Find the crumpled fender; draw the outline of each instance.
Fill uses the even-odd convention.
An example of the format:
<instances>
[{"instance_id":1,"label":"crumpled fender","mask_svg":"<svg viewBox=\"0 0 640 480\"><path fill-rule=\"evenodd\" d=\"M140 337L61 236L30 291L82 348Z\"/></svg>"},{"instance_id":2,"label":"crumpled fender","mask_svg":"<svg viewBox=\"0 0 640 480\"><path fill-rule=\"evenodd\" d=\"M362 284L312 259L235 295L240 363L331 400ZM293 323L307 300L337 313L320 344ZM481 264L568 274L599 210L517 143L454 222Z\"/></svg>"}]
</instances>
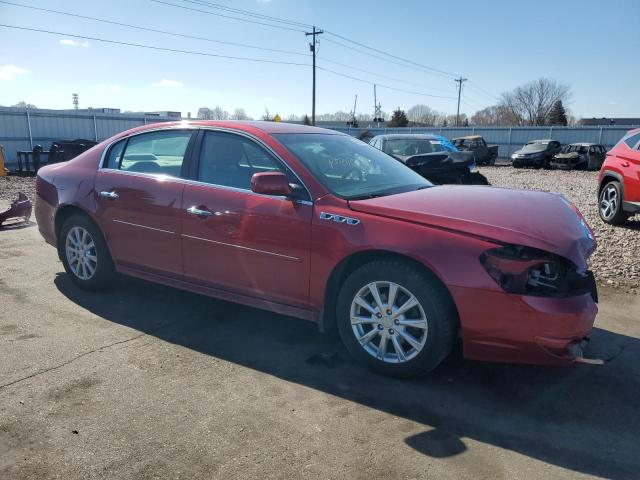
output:
<instances>
[{"instance_id":1,"label":"crumpled fender","mask_svg":"<svg viewBox=\"0 0 640 480\"><path fill-rule=\"evenodd\" d=\"M10 207L5 211L0 213L0 228L4 227L28 222L32 212L32 201L22 192L18 194L17 199L12 202Z\"/></svg>"}]
</instances>

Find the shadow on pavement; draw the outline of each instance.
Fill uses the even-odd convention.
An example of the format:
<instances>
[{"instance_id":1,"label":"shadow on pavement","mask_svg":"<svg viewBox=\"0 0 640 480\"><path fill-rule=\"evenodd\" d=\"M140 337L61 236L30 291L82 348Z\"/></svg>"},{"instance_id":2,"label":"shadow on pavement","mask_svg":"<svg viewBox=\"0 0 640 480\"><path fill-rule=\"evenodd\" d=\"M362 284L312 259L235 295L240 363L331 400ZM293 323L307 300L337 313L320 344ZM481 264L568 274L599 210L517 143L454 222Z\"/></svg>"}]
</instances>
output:
<instances>
[{"instance_id":1,"label":"shadow on pavement","mask_svg":"<svg viewBox=\"0 0 640 480\"><path fill-rule=\"evenodd\" d=\"M637 478L640 466L640 343L638 339L599 329L594 331L590 354L611 359L604 367L579 365L574 368L550 368L470 362L451 358L429 376L411 380L397 380L378 376L352 363L336 335L321 335L312 323L220 301L121 276L118 286L109 292L97 294L80 291L65 274L58 274L55 283L58 289L73 302L103 318L179 345L376 409L423 424L426 429L423 433L399 440L427 456L445 458L465 453L467 438L513 451L573 471L613 478ZM316 361L320 357L331 361Z\"/></svg>"}]
</instances>

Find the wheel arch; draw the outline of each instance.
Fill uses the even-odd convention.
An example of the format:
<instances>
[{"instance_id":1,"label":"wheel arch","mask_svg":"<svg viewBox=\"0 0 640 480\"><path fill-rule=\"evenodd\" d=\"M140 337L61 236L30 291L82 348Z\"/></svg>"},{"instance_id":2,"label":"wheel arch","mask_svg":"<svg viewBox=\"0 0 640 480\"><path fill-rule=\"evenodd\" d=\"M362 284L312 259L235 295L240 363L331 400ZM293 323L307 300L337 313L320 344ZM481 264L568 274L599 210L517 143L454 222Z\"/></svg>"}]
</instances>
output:
<instances>
[{"instance_id":1,"label":"wheel arch","mask_svg":"<svg viewBox=\"0 0 640 480\"><path fill-rule=\"evenodd\" d=\"M624 180L622 175L616 172L609 170L605 170L600 181L598 192L598 199L600 195L604 186L612 181L618 181L621 186L621 192L624 200Z\"/></svg>"},{"instance_id":2,"label":"wheel arch","mask_svg":"<svg viewBox=\"0 0 640 480\"><path fill-rule=\"evenodd\" d=\"M64 204L59 207L56 212L54 218L54 231L56 239L56 243L59 255L61 254L60 245L60 232L65 221L72 216L78 214L86 218L93 223L101 234L111 255L111 249L104 233L96 221L90 213L84 209L74 204Z\"/></svg>"},{"instance_id":3,"label":"wheel arch","mask_svg":"<svg viewBox=\"0 0 640 480\"><path fill-rule=\"evenodd\" d=\"M351 273L360 267L373 261L384 260L394 260L406 263L412 265L436 280L448 297L456 312L457 330L460 328L459 313L453 297L443 280L428 266L411 256L387 250L374 249L355 252L342 259L334 268L328 278L326 284L322 311L318 319L318 327L322 333L332 331L336 324L336 307L338 295L341 286Z\"/></svg>"}]
</instances>

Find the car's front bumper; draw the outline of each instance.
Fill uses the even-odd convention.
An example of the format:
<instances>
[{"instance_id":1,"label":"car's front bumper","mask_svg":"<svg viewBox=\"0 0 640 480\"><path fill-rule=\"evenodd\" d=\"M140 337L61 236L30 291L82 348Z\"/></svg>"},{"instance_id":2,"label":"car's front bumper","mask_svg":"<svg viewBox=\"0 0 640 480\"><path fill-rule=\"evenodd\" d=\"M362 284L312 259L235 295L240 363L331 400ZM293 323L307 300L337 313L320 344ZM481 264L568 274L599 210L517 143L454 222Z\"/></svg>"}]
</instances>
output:
<instances>
[{"instance_id":1,"label":"car's front bumper","mask_svg":"<svg viewBox=\"0 0 640 480\"><path fill-rule=\"evenodd\" d=\"M512 164L520 166L541 166L543 163L543 157L512 157Z\"/></svg>"},{"instance_id":2,"label":"car's front bumper","mask_svg":"<svg viewBox=\"0 0 640 480\"><path fill-rule=\"evenodd\" d=\"M464 354L465 358L478 360L547 365L567 365L581 359L582 346L589 337L598 309L595 300L596 296L589 293L566 298L533 297L509 294L498 291L460 287L452 287L451 289L460 317Z\"/></svg>"},{"instance_id":3,"label":"car's front bumper","mask_svg":"<svg viewBox=\"0 0 640 480\"><path fill-rule=\"evenodd\" d=\"M578 164L578 160L552 160L550 163L551 168L558 169L563 169L567 170L576 168Z\"/></svg>"}]
</instances>

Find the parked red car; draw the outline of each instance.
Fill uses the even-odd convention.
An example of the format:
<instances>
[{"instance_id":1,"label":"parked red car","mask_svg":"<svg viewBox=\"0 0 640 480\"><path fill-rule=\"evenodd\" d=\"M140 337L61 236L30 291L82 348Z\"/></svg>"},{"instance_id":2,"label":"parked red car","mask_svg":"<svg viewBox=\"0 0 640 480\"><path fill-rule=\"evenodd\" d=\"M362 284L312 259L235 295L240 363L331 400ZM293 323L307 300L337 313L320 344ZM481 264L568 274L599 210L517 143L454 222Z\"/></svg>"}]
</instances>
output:
<instances>
[{"instance_id":1,"label":"parked red car","mask_svg":"<svg viewBox=\"0 0 640 480\"><path fill-rule=\"evenodd\" d=\"M602 220L607 223L617 225L624 223L631 216L640 212L640 129L630 130L608 153L599 173L599 187L598 194L599 206L598 210Z\"/></svg>"},{"instance_id":2,"label":"parked red car","mask_svg":"<svg viewBox=\"0 0 640 480\"><path fill-rule=\"evenodd\" d=\"M55 246L69 276L82 288L97 289L107 286L118 272L168 285L317 322L323 332L336 325L349 352L381 373L405 377L433 369L449 354L456 339L461 337L465 357L473 359L544 364L566 364L580 359L597 311L596 285L586 263L596 245L592 233L577 209L560 194L470 186L435 186L392 157L350 136L318 128L267 122L188 122L150 125L123 132L66 163L43 167L38 173L36 215L40 231L48 243Z\"/></svg>"}]
</instances>

